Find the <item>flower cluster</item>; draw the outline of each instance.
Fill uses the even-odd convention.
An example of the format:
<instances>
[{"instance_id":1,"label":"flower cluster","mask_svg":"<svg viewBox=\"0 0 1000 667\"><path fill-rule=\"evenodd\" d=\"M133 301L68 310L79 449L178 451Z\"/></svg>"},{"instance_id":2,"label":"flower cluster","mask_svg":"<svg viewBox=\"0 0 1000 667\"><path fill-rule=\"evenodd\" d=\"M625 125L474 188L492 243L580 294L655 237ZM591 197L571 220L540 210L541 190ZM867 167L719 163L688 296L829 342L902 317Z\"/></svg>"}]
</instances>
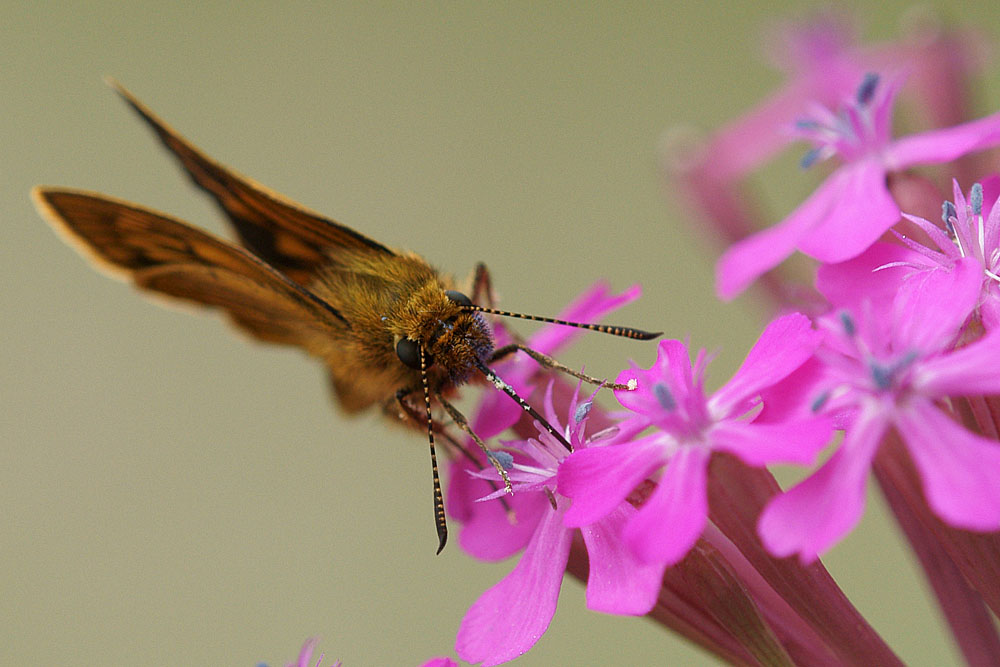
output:
<instances>
[{"instance_id":1,"label":"flower cluster","mask_svg":"<svg viewBox=\"0 0 1000 667\"><path fill-rule=\"evenodd\" d=\"M817 559L849 533L863 515L865 487L873 473L930 580L963 653L971 663L1000 660L1000 644L990 614L1000 613L1000 386L1000 164L966 159L1000 144L1000 113L965 121L961 86L937 84L963 80L972 64L963 34L941 30L933 38L868 47L855 46L842 23L829 18L783 29L789 84L762 106L724 128L670 172L678 189L724 242L717 273L719 297L730 299L758 280L783 313L768 324L734 376L713 392L702 381L710 358L681 340L663 340L652 367L626 369L615 379L621 411L608 413L559 375L515 354L497 370L520 393L544 404L545 428L502 397L485 394L474 419L476 431L489 438L511 428L516 436L499 444L514 494L502 493L495 470L464 460L452 464L448 509L463 525L459 544L474 557L496 561L522 552L512 571L473 603L459 630L455 650L463 660L493 666L521 655L539 641L554 613L564 572L586 578L588 608L608 613L650 616L727 660L739 663L899 664L899 660L844 597ZM796 139L811 144L801 166L834 163L820 187L781 221L763 231L739 185L751 171ZM637 288L616 297L598 285L562 314L566 319L591 321L638 296ZM577 332L550 325L527 343L546 355L557 353ZM814 260L814 272L797 283L773 271L796 250ZM896 137L893 111L901 95L926 113L907 124L925 129ZM776 463L806 466L801 481L783 491L767 469ZM787 294L811 289L808 312L793 312ZM944 212L938 224L928 202ZM572 448L551 435L552 426Z\"/></svg>"},{"instance_id":2,"label":"flower cluster","mask_svg":"<svg viewBox=\"0 0 1000 667\"><path fill-rule=\"evenodd\" d=\"M840 17L828 15L806 24L785 24L776 35L775 61L787 72L787 84L761 105L666 162L674 188L692 207L697 226L714 230L720 246L716 291L729 300L757 282L778 310L729 382L710 392L703 383L709 356L680 340L664 340L650 369L633 365L615 378L616 413L605 410L563 375L525 355L513 354L494 366L509 387L542 408L543 424L497 391L483 394L471 425L483 439L513 433L494 447L514 494L507 495L499 475L474 445L450 465L447 507L462 526L458 542L471 556L493 562L521 554L511 571L473 603L459 627L454 651L465 661L492 666L517 658L537 643L553 618L565 572L586 581L587 608L611 614L648 617L735 664L903 664L836 586L818 559L851 531L863 515L866 483L874 477L921 564L962 654L970 664L1000 664L1000 378L1000 166L986 150L1000 145L1000 112L969 121L964 83L977 65L968 33L940 28L889 43L862 47ZM810 170L830 165L819 187L780 221L769 228L742 187L747 176L795 140L810 144L800 165ZM640 296L636 286L617 296L598 284L559 315L567 321L594 321ZM541 356L557 355L581 331L550 324L525 342ZM783 490L768 470L774 463L801 466L801 481ZM809 274L790 277L781 266L796 250L812 260ZM899 99L909 101L908 134L895 132L894 113ZM316 645L313 639L304 645L297 664L306 667ZM513 342L498 325L497 345ZM426 665L455 665L443 656Z\"/></svg>"}]
</instances>

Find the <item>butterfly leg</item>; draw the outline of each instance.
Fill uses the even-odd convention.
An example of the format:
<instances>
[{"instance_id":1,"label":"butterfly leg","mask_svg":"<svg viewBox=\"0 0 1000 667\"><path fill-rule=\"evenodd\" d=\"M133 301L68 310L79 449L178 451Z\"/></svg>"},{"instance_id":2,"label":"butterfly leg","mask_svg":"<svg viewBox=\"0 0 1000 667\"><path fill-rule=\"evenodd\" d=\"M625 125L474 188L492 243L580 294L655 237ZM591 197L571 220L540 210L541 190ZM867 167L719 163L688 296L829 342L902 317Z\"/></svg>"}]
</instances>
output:
<instances>
[{"instance_id":1,"label":"butterfly leg","mask_svg":"<svg viewBox=\"0 0 1000 667\"><path fill-rule=\"evenodd\" d=\"M472 279L472 287L470 296L472 303L485 306L491 308L495 306L496 298L492 286L491 277L488 269L483 262L477 262Z\"/></svg>"},{"instance_id":2,"label":"butterfly leg","mask_svg":"<svg viewBox=\"0 0 1000 667\"><path fill-rule=\"evenodd\" d=\"M383 413L388 417L399 420L408 426L419 428L423 428L424 417L418 410L405 399L418 390L418 387L407 387L397 391L394 396L383 404ZM434 419L433 426L435 434L445 441L449 449L459 453L471 463L482 469L482 463L448 431L446 425Z\"/></svg>"},{"instance_id":3,"label":"butterfly leg","mask_svg":"<svg viewBox=\"0 0 1000 667\"><path fill-rule=\"evenodd\" d=\"M404 399L417 390L414 386L396 391L395 400L384 404L386 414L399 418L419 427L421 423L421 416L417 410ZM447 431L443 424L435 421L434 426L435 432L445 441L452 451L459 452L469 464L477 470L482 470L484 466L481 460L475 456L472 452ZM499 500L505 512L513 523L513 511L506 499L502 496ZM500 488L494 480L485 480L494 492ZM397 404L403 413L396 413L391 410Z\"/></svg>"},{"instance_id":4,"label":"butterfly leg","mask_svg":"<svg viewBox=\"0 0 1000 667\"><path fill-rule=\"evenodd\" d=\"M486 443L474 432L464 415L454 406L443 397L440 392L435 392L435 397L441 404L451 417L460 430L469 435L485 454L502 479L505 492L512 495L513 493L511 483L506 470L494 451L490 449Z\"/></svg>"}]
</instances>

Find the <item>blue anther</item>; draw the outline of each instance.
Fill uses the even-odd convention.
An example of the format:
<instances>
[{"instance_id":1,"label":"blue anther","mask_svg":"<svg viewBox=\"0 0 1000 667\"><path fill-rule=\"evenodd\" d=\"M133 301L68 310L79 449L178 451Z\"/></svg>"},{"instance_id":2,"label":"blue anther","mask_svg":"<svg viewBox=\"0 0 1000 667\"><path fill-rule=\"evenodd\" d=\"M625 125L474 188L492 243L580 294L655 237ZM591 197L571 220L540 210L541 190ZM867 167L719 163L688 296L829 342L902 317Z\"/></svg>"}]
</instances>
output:
<instances>
[{"instance_id":1,"label":"blue anther","mask_svg":"<svg viewBox=\"0 0 1000 667\"><path fill-rule=\"evenodd\" d=\"M853 337L856 333L856 325L853 319L849 313L845 311L841 311L838 315L845 333L849 337Z\"/></svg>"},{"instance_id":2,"label":"blue anther","mask_svg":"<svg viewBox=\"0 0 1000 667\"><path fill-rule=\"evenodd\" d=\"M673 411L677 406L676 402L668 386L663 383L656 383L653 387L653 392L662 408L667 411Z\"/></svg>"},{"instance_id":3,"label":"blue anther","mask_svg":"<svg viewBox=\"0 0 1000 667\"><path fill-rule=\"evenodd\" d=\"M957 210L955 206L952 202L948 201L944 201L942 205L942 220L948 225L950 218L957 218Z\"/></svg>"},{"instance_id":4,"label":"blue anther","mask_svg":"<svg viewBox=\"0 0 1000 667\"><path fill-rule=\"evenodd\" d=\"M865 76L858 88L856 94L857 101L860 105L867 106L871 101L880 79L879 75L875 73L869 72Z\"/></svg>"},{"instance_id":5,"label":"blue anther","mask_svg":"<svg viewBox=\"0 0 1000 667\"><path fill-rule=\"evenodd\" d=\"M499 451L492 451L491 455L500 465L500 466L506 470L510 470L512 468L514 461L513 456L507 452Z\"/></svg>"},{"instance_id":6,"label":"blue anther","mask_svg":"<svg viewBox=\"0 0 1000 667\"><path fill-rule=\"evenodd\" d=\"M981 183L975 183L972 187L970 193L970 204L974 214L978 216L982 214L983 200L983 189Z\"/></svg>"}]
</instances>

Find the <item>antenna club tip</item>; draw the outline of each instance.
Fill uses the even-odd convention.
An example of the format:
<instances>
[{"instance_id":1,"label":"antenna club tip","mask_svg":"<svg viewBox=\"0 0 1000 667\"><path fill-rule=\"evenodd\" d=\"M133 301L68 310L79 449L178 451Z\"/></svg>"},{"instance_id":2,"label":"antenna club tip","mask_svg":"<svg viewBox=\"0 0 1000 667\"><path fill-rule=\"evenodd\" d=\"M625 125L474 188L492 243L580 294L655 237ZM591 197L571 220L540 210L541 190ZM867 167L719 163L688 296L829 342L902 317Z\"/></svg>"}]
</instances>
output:
<instances>
[{"instance_id":1,"label":"antenna club tip","mask_svg":"<svg viewBox=\"0 0 1000 667\"><path fill-rule=\"evenodd\" d=\"M439 533L439 545L436 551L436 555L438 555L442 552L446 545L447 541L447 532Z\"/></svg>"}]
</instances>

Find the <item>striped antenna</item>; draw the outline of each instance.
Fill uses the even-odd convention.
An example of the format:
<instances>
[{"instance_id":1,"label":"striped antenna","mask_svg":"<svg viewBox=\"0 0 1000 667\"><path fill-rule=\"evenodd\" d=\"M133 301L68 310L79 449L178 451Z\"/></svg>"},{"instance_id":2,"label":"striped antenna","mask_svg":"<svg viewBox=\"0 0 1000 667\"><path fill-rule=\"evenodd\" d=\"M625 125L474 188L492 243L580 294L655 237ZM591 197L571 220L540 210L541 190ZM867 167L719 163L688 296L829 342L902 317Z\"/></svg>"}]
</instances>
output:
<instances>
[{"instance_id":1,"label":"striped antenna","mask_svg":"<svg viewBox=\"0 0 1000 667\"><path fill-rule=\"evenodd\" d=\"M543 417L521 397L517 394L513 387L508 384L493 371L483 363L477 361L476 365L479 371L497 388L505 393L521 406L522 409L541 424L543 428L559 442L569 451L573 451L572 445L567 441L565 437L549 424L547 420Z\"/></svg>"},{"instance_id":2,"label":"striped antenna","mask_svg":"<svg viewBox=\"0 0 1000 667\"><path fill-rule=\"evenodd\" d=\"M444 504L434 438L429 384L427 374L427 357L422 345L418 345L420 372L427 419L427 429L432 468L435 524L439 540L439 546L436 553L440 554L446 544L448 535Z\"/></svg>"},{"instance_id":3,"label":"striped antenna","mask_svg":"<svg viewBox=\"0 0 1000 667\"><path fill-rule=\"evenodd\" d=\"M649 332L629 327L574 322L541 316L518 313L485 307L473 304L460 304L461 308L466 311L479 312L501 316L510 317L574 327L627 338L641 340L651 340L660 336L663 332Z\"/></svg>"}]
</instances>

